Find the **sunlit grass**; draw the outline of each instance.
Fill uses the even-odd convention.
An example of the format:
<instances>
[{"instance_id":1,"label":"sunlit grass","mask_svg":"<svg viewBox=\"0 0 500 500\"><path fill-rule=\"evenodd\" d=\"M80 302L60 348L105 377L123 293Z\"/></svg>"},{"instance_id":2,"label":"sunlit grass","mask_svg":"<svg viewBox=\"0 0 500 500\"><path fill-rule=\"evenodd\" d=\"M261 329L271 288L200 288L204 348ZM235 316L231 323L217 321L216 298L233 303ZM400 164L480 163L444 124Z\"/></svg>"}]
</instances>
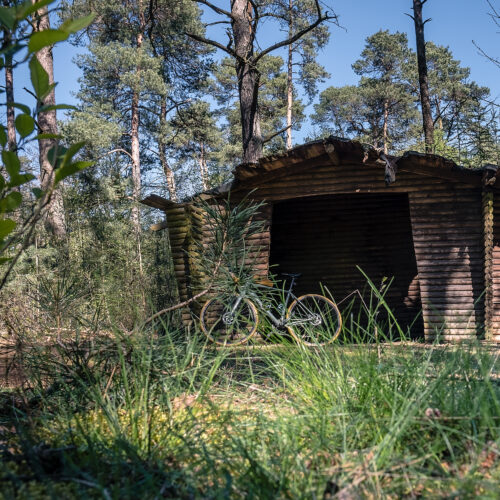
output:
<instances>
[{"instance_id":1,"label":"sunlit grass","mask_svg":"<svg viewBox=\"0 0 500 500\"><path fill-rule=\"evenodd\" d=\"M0 470L3 497L162 498L303 498L418 497L497 498L500 478L500 391L497 352L476 343L458 346L412 347L408 344L392 344L381 330L375 344L359 345L368 332L356 330L349 332L351 342L315 349L288 343L271 348L247 347L215 349L193 330L187 333L164 324L162 333L149 330L130 336L119 333L91 346L34 351L24 359L33 384L14 405L4 403L1 417L3 458Z\"/></svg>"}]
</instances>

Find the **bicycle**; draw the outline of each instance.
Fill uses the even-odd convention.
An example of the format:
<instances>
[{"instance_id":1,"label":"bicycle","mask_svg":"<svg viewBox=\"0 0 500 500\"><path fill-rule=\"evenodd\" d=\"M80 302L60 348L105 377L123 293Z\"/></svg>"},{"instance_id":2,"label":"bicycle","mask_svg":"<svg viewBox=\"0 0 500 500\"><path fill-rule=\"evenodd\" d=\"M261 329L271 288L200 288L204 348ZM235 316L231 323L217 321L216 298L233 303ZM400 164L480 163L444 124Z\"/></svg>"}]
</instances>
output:
<instances>
[{"instance_id":1,"label":"bicycle","mask_svg":"<svg viewBox=\"0 0 500 500\"><path fill-rule=\"evenodd\" d=\"M200 321L201 329L210 340L219 345L226 346L235 346L245 343L256 333L259 322L259 315L257 306L277 329L286 329L297 342L310 346L325 345L334 341L340 333L342 325L342 318L339 310L333 301L319 294L309 294L297 297L292 293L293 286L301 274L284 273L283 276L291 278L290 287L285 292L284 303L279 306L279 318L273 314L270 307L266 307L254 289L255 285L249 283L239 286L239 279L233 275L233 279L238 286L237 294L216 297L208 300L204 305L200 314ZM273 289L273 284L268 279L256 285L268 289Z\"/></svg>"}]
</instances>

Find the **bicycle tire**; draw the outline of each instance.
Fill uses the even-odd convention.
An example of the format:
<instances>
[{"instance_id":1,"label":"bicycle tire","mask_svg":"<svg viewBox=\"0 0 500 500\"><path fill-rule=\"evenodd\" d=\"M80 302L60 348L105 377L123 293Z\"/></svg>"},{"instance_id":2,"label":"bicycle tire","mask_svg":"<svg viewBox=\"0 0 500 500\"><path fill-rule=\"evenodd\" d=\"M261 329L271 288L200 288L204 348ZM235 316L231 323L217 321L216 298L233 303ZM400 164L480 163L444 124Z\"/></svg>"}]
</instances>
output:
<instances>
[{"instance_id":1,"label":"bicycle tire","mask_svg":"<svg viewBox=\"0 0 500 500\"><path fill-rule=\"evenodd\" d=\"M342 319L340 311L334 302L326 297L318 294L307 294L298 298L289 306L286 318L287 324L286 326L289 332L297 342L310 346L315 346L326 345L332 342L339 336L342 326Z\"/></svg>"},{"instance_id":2,"label":"bicycle tire","mask_svg":"<svg viewBox=\"0 0 500 500\"><path fill-rule=\"evenodd\" d=\"M207 301L202 308L200 315L200 325L203 332L209 340L220 346L235 346L240 345L248 341L256 333L258 322L258 313L254 304L247 298L242 299L236 311L232 311L235 302L238 297L232 297L225 300L218 298L214 298Z\"/></svg>"}]
</instances>

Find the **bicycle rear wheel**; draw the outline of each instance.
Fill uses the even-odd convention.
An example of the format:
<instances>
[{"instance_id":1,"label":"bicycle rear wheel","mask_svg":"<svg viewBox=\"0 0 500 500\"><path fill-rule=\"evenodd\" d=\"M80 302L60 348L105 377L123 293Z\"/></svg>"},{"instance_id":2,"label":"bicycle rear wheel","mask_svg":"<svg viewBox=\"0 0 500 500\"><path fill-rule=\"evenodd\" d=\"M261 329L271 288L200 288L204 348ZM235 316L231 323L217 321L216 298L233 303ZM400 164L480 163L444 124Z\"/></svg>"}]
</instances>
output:
<instances>
[{"instance_id":1,"label":"bicycle rear wheel","mask_svg":"<svg viewBox=\"0 0 500 500\"><path fill-rule=\"evenodd\" d=\"M340 333L342 325L342 320L340 312L334 302L324 296L315 294L310 294L299 297L291 304L288 310L286 320L286 325L289 332L297 341L305 344L311 346L325 345L334 341Z\"/></svg>"},{"instance_id":2,"label":"bicycle rear wheel","mask_svg":"<svg viewBox=\"0 0 500 500\"><path fill-rule=\"evenodd\" d=\"M238 297L230 297L226 299L218 298L211 299L205 303L200 314L200 325L202 330L211 341L222 346L234 346L242 344L248 341L255 333L257 329L258 319L258 315L256 307L249 299Z\"/></svg>"}]
</instances>

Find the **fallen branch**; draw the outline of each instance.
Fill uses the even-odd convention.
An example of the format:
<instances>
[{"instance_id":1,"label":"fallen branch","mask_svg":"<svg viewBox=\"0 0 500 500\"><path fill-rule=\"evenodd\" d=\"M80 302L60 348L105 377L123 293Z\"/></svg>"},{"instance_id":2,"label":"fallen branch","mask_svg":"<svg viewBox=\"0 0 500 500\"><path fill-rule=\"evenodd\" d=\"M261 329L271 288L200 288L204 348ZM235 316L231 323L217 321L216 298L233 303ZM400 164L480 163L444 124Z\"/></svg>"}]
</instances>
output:
<instances>
[{"instance_id":1,"label":"fallen branch","mask_svg":"<svg viewBox=\"0 0 500 500\"><path fill-rule=\"evenodd\" d=\"M155 319L164 314L181 308L186 306L195 301L209 292L212 286L209 287L185 301L161 310L154 314L146 320L145 320L144 324L148 324Z\"/></svg>"}]
</instances>

